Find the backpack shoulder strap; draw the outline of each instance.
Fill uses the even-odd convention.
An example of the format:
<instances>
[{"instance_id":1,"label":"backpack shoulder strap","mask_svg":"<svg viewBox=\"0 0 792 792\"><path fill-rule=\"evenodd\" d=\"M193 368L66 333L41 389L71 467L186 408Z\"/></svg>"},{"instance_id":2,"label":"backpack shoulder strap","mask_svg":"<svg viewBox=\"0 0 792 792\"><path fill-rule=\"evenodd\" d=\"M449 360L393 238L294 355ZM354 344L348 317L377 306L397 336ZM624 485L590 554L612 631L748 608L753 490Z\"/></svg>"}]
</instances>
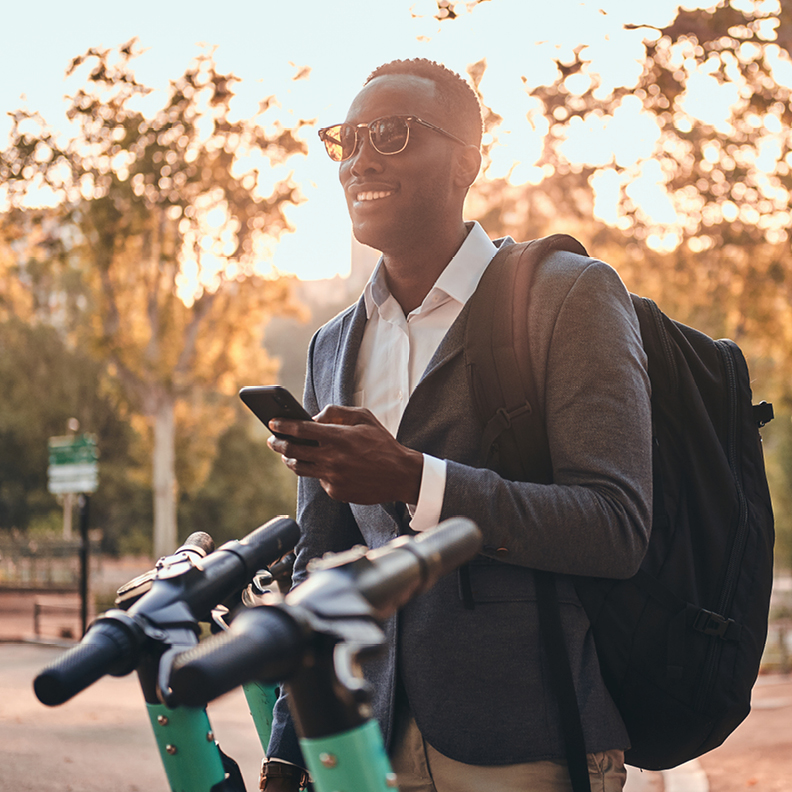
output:
<instances>
[{"instance_id":1,"label":"backpack shoulder strap","mask_svg":"<svg viewBox=\"0 0 792 792\"><path fill-rule=\"evenodd\" d=\"M584 246L568 234L555 234L529 242L510 245L500 250L485 271L471 300L465 335L465 351L469 385L475 409L484 426L481 444L481 463L488 466L499 455L497 470L512 479L548 481L551 469L543 416L538 408L539 404L530 360L520 358L516 350L529 350L526 338L531 289L536 268L549 253L560 249L587 256ZM508 429L515 440L498 454L499 440Z\"/></svg>"},{"instance_id":2,"label":"backpack shoulder strap","mask_svg":"<svg viewBox=\"0 0 792 792\"><path fill-rule=\"evenodd\" d=\"M471 300L465 339L465 351L470 392L477 412L484 425L481 447L481 463L489 467L499 440L509 445L497 454L497 472L513 480L552 482L552 469L544 417L541 411L531 361L527 358L530 348L527 337L531 290L536 269L548 254L558 249L588 256L585 247L569 235L556 234L530 242L512 245L498 252L484 274ZM535 571L538 612L542 639L551 672L551 685L558 700L573 792L590 792L584 736L569 658L562 629L554 574ZM464 572L460 570L460 588L465 593ZM465 607L472 607L472 594L468 595Z\"/></svg>"}]
</instances>

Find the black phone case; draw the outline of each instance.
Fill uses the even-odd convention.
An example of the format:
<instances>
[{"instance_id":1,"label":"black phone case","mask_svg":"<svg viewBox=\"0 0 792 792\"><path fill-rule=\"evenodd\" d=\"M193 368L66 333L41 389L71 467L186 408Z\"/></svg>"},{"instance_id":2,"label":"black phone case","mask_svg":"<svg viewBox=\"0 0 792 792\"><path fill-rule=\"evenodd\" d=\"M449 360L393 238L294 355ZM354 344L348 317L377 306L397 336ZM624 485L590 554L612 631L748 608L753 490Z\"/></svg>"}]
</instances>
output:
<instances>
[{"instance_id":1,"label":"black phone case","mask_svg":"<svg viewBox=\"0 0 792 792\"><path fill-rule=\"evenodd\" d=\"M286 418L296 420L312 420L312 418L297 399L285 387L274 385L276 386L248 386L241 389L239 395L242 401L256 416L266 426L272 418ZM318 445L317 441L300 439L280 433L272 432L277 437L289 440L297 444L310 445L314 446Z\"/></svg>"}]
</instances>

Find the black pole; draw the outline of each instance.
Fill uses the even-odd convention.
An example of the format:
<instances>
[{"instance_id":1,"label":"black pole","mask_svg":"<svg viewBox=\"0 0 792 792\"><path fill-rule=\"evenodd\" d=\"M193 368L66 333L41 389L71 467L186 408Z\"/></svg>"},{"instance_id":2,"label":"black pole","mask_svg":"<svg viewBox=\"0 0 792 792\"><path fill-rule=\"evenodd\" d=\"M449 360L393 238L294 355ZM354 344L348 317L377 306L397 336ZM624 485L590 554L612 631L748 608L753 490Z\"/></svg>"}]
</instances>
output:
<instances>
[{"instance_id":1,"label":"black pole","mask_svg":"<svg viewBox=\"0 0 792 792\"><path fill-rule=\"evenodd\" d=\"M82 636L86 634L88 623L89 555L89 537L88 533L89 519L89 507L90 497L86 494L82 494L79 499L80 511L80 547L79 551L80 565L80 588L81 610L81 626Z\"/></svg>"}]
</instances>

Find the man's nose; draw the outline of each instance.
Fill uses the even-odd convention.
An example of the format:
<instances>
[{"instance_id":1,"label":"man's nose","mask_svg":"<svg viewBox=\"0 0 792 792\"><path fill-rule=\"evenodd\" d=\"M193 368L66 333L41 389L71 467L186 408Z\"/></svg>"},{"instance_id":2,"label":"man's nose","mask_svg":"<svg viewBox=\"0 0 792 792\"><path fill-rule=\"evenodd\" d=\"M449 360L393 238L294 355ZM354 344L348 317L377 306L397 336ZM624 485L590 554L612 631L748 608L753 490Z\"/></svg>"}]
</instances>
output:
<instances>
[{"instance_id":1,"label":"man's nose","mask_svg":"<svg viewBox=\"0 0 792 792\"><path fill-rule=\"evenodd\" d=\"M367 129L358 129L357 149L350 159L352 174L357 175L373 172L381 172L383 168L383 155L376 151L371 142L369 133Z\"/></svg>"}]
</instances>

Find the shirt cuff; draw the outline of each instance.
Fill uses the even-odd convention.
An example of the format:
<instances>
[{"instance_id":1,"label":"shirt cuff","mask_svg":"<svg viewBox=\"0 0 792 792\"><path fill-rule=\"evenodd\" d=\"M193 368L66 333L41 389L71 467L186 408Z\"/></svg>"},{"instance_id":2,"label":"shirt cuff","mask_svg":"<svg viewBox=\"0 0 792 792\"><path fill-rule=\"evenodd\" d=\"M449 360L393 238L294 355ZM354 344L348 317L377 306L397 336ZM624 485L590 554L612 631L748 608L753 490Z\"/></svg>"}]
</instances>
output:
<instances>
[{"instance_id":1,"label":"shirt cuff","mask_svg":"<svg viewBox=\"0 0 792 792\"><path fill-rule=\"evenodd\" d=\"M423 453L424 460L418 502L414 509L410 507L411 518L410 526L413 531L420 532L436 526L439 522L443 504L446 476L446 465L445 461Z\"/></svg>"}]
</instances>

